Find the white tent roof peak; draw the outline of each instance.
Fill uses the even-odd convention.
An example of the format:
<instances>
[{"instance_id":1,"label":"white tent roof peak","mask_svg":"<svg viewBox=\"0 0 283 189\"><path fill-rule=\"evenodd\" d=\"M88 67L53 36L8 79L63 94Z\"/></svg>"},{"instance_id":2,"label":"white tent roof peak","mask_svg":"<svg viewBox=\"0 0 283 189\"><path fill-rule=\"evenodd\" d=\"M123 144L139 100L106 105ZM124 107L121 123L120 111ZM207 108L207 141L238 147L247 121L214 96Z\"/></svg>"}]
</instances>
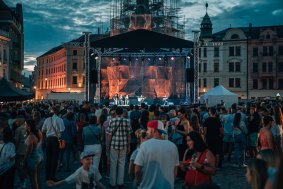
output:
<instances>
[{"instance_id":1,"label":"white tent roof peak","mask_svg":"<svg viewBox=\"0 0 283 189\"><path fill-rule=\"evenodd\" d=\"M223 95L227 95L232 96L230 95L239 96L236 94L231 92L221 85L217 86L209 90L208 91L208 92L203 95L206 96L214 96Z\"/></svg>"}]
</instances>

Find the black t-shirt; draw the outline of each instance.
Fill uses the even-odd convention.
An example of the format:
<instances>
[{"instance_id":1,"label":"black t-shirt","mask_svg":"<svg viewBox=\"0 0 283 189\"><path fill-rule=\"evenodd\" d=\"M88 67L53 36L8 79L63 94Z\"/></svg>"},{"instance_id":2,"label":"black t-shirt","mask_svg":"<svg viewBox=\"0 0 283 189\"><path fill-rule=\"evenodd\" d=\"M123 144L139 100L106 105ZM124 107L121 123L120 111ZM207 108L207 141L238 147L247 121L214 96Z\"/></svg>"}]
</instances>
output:
<instances>
[{"instance_id":1,"label":"black t-shirt","mask_svg":"<svg viewBox=\"0 0 283 189\"><path fill-rule=\"evenodd\" d=\"M210 117L206 119L204 123L204 127L206 127L207 128L206 133L206 141L207 145L209 143L217 143L218 139L218 138L220 135L220 130L222 126L219 118L215 117Z\"/></svg>"}]
</instances>

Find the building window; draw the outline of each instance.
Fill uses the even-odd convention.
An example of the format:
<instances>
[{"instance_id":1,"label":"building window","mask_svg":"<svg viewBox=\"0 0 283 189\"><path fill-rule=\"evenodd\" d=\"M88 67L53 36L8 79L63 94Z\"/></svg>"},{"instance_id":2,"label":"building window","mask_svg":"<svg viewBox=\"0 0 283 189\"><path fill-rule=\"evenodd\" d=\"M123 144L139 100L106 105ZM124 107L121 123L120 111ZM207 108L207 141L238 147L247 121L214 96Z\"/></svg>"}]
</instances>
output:
<instances>
[{"instance_id":1,"label":"building window","mask_svg":"<svg viewBox=\"0 0 283 189\"><path fill-rule=\"evenodd\" d=\"M274 89L273 83L273 79L269 79L269 89Z\"/></svg>"},{"instance_id":2,"label":"building window","mask_svg":"<svg viewBox=\"0 0 283 189\"><path fill-rule=\"evenodd\" d=\"M263 46L263 56L267 56L268 54L267 50L267 46Z\"/></svg>"},{"instance_id":3,"label":"building window","mask_svg":"<svg viewBox=\"0 0 283 189\"><path fill-rule=\"evenodd\" d=\"M234 56L234 47L229 47L229 56Z\"/></svg>"},{"instance_id":4,"label":"building window","mask_svg":"<svg viewBox=\"0 0 283 189\"><path fill-rule=\"evenodd\" d=\"M203 80L203 87L207 87L207 79L205 77Z\"/></svg>"},{"instance_id":5,"label":"building window","mask_svg":"<svg viewBox=\"0 0 283 189\"><path fill-rule=\"evenodd\" d=\"M235 72L241 72L241 67L240 62L235 62Z\"/></svg>"},{"instance_id":6,"label":"building window","mask_svg":"<svg viewBox=\"0 0 283 189\"><path fill-rule=\"evenodd\" d=\"M283 46L279 46L278 53L279 55L283 55Z\"/></svg>"},{"instance_id":7,"label":"building window","mask_svg":"<svg viewBox=\"0 0 283 189\"><path fill-rule=\"evenodd\" d=\"M77 84L77 76L73 76L73 82L71 83L76 84Z\"/></svg>"},{"instance_id":8,"label":"building window","mask_svg":"<svg viewBox=\"0 0 283 189\"><path fill-rule=\"evenodd\" d=\"M278 79L278 89L283 89L283 79Z\"/></svg>"},{"instance_id":9,"label":"building window","mask_svg":"<svg viewBox=\"0 0 283 189\"><path fill-rule=\"evenodd\" d=\"M258 73L258 63L253 63L253 73Z\"/></svg>"},{"instance_id":10,"label":"building window","mask_svg":"<svg viewBox=\"0 0 283 189\"><path fill-rule=\"evenodd\" d=\"M236 56L241 56L241 47L240 46L236 46Z\"/></svg>"},{"instance_id":11,"label":"building window","mask_svg":"<svg viewBox=\"0 0 283 189\"><path fill-rule=\"evenodd\" d=\"M229 78L229 88L234 88L234 78Z\"/></svg>"},{"instance_id":12,"label":"building window","mask_svg":"<svg viewBox=\"0 0 283 189\"><path fill-rule=\"evenodd\" d=\"M214 72L219 72L219 63L214 63Z\"/></svg>"},{"instance_id":13,"label":"building window","mask_svg":"<svg viewBox=\"0 0 283 189\"><path fill-rule=\"evenodd\" d=\"M278 66L278 70L279 72L283 72L283 62L279 62Z\"/></svg>"},{"instance_id":14,"label":"building window","mask_svg":"<svg viewBox=\"0 0 283 189\"><path fill-rule=\"evenodd\" d=\"M229 72L234 72L234 62L230 62L229 65Z\"/></svg>"},{"instance_id":15,"label":"building window","mask_svg":"<svg viewBox=\"0 0 283 189\"><path fill-rule=\"evenodd\" d=\"M214 57L219 57L219 47L214 47Z\"/></svg>"},{"instance_id":16,"label":"building window","mask_svg":"<svg viewBox=\"0 0 283 189\"><path fill-rule=\"evenodd\" d=\"M273 72L273 63L272 62L268 62L268 72Z\"/></svg>"},{"instance_id":17,"label":"building window","mask_svg":"<svg viewBox=\"0 0 283 189\"><path fill-rule=\"evenodd\" d=\"M273 56L273 46L269 46L269 56Z\"/></svg>"},{"instance_id":18,"label":"building window","mask_svg":"<svg viewBox=\"0 0 283 189\"><path fill-rule=\"evenodd\" d=\"M253 57L258 57L258 49L259 48L255 47L253 49Z\"/></svg>"},{"instance_id":19,"label":"building window","mask_svg":"<svg viewBox=\"0 0 283 189\"><path fill-rule=\"evenodd\" d=\"M77 70L77 62L73 62L72 67L73 65L73 70Z\"/></svg>"},{"instance_id":20,"label":"building window","mask_svg":"<svg viewBox=\"0 0 283 189\"><path fill-rule=\"evenodd\" d=\"M239 35L235 34L234 33L231 37L231 39L239 39Z\"/></svg>"},{"instance_id":21,"label":"building window","mask_svg":"<svg viewBox=\"0 0 283 189\"><path fill-rule=\"evenodd\" d=\"M199 63L199 71L200 73L202 69L201 68L201 63Z\"/></svg>"},{"instance_id":22,"label":"building window","mask_svg":"<svg viewBox=\"0 0 283 189\"><path fill-rule=\"evenodd\" d=\"M240 88L241 86L240 78L235 78L235 86L236 88Z\"/></svg>"},{"instance_id":23,"label":"building window","mask_svg":"<svg viewBox=\"0 0 283 189\"><path fill-rule=\"evenodd\" d=\"M204 48L204 51L203 56L206 57L207 57L207 48Z\"/></svg>"},{"instance_id":24,"label":"building window","mask_svg":"<svg viewBox=\"0 0 283 189\"><path fill-rule=\"evenodd\" d=\"M262 79L262 89L267 89L267 79Z\"/></svg>"},{"instance_id":25,"label":"building window","mask_svg":"<svg viewBox=\"0 0 283 189\"><path fill-rule=\"evenodd\" d=\"M258 80L257 79L253 79L253 89L258 89Z\"/></svg>"},{"instance_id":26,"label":"building window","mask_svg":"<svg viewBox=\"0 0 283 189\"><path fill-rule=\"evenodd\" d=\"M214 78L214 87L219 86L219 78Z\"/></svg>"},{"instance_id":27,"label":"building window","mask_svg":"<svg viewBox=\"0 0 283 189\"><path fill-rule=\"evenodd\" d=\"M73 52L73 56L77 56L77 52L78 54L77 50L73 50L72 54Z\"/></svg>"},{"instance_id":28,"label":"building window","mask_svg":"<svg viewBox=\"0 0 283 189\"><path fill-rule=\"evenodd\" d=\"M201 88L201 79L199 79L199 88Z\"/></svg>"},{"instance_id":29,"label":"building window","mask_svg":"<svg viewBox=\"0 0 283 189\"><path fill-rule=\"evenodd\" d=\"M203 72L207 72L207 63L205 63L207 62L203 63Z\"/></svg>"},{"instance_id":30,"label":"building window","mask_svg":"<svg viewBox=\"0 0 283 189\"><path fill-rule=\"evenodd\" d=\"M199 50L199 57L201 57L201 52L202 52L200 47Z\"/></svg>"},{"instance_id":31,"label":"building window","mask_svg":"<svg viewBox=\"0 0 283 189\"><path fill-rule=\"evenodd\" d=\"M265 66L267 66L265 61L264 63L263 61L262 66L262 72L266 72L267 71L267 67Z\"/></svg>"},{"instance_id":32,"label":"building window","mask_svg":"<svg viewBox=\"0 0 283 189\"><path fill-rule=\"evenodd\" d=\"M83 84L85 84L85 76L83 76Z\"/></svg>"}]
</instances>

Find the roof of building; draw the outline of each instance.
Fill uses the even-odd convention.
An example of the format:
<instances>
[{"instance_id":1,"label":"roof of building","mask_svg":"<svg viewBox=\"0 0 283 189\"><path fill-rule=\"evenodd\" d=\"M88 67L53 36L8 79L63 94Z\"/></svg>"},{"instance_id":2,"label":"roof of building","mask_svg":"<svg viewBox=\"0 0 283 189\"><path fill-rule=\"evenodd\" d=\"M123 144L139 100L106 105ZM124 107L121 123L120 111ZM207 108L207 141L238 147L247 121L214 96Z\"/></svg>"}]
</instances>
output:
<instances>
[{"instance_id":1,"label":"roof of building","mask_svg":"<svg viewBox=\"0 0 283 189\"><path fill-rule=\"evenodd\" d=\"M212 25L212 23L210 19L210 18L206 12L206 15L204 16L202 21L201 24L208 24Z\"/></svg>"},{"instance_id":2,"label":"roof of building","mask_svg":"<svg viewBox=\"0 0 283 189\"><path fill-rule=\"evenodd\" d=\"M45 53L39 56L38 58L48 55L52 54L64 48L64 46L62 45L58 45L60 46L57 46L51 49ZM91 34L90 36L90 40L91 42L96 40L101 39L105 37L107 37L110 35L106 34ZM79 38L72 40L66 43L73 42L84 42L85 38L85 36L83 35L79 37Z\"/></svg>"},{"instance_id":3,"label":"roof of building","mask_svg":"<svg viewBox=\"0 0 283 189\"><path fill-rule=\"evenodd\" d=\"M251 39L259 39L261 31L269 29L277 32L277 36L280 38L283 38L283 25L276 25L274 26L266 26L248 27L241 27L231 28L227 28L218 32L214 33L212 37L214 39L212 40L218 41L222 40L228 31L228 30L233 29L238 29L242 30L245 34L248 37L250 32Z\"/></svg>"},{"instance_id":4,"label":"roof of building","mask_svg":"<svg viewBox=\"0 0 283 189\"><path fill-rule=\"evenodd\" d=\"M191 41L186 40L178 38L152 31L148 30L141 29L137 30L136 30L105 38L91 43L91 46L95 47L106 48L192 48L193 46L193 42Z\"/></svg>"}]
</instances>

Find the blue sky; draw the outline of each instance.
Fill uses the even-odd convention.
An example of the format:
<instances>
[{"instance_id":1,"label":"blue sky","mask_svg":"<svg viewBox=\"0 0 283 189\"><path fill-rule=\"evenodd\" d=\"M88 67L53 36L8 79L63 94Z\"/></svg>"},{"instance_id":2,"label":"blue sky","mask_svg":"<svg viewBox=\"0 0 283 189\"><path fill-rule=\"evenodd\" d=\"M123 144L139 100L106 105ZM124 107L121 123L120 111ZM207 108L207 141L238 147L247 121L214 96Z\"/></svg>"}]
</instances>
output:
<instances>
[{"instance_id":1,"label":"blue sky","mask_svg":"<svg viewBox=\"0 0 283 189\"><path fill-rule=\"evenodd\" d=\"M110 12L110 0L4 0L4 2L10 6L15 6L16 3L22 3L24 12L25 53L25 70L33 70L37 57L54 47L78 37L86 30L96 34L100 21L105 31L109 26ZM213 23L213 33L231 26L234 27L240 27L247 26L250 22L254 26L277 25L283 25L283 0L194 0L178 0L186 25L186 39L192 40L192 30L199 29L202 18L205 14L205 3L209 2L208 13Z\"/></svg>"}]
</instances>

